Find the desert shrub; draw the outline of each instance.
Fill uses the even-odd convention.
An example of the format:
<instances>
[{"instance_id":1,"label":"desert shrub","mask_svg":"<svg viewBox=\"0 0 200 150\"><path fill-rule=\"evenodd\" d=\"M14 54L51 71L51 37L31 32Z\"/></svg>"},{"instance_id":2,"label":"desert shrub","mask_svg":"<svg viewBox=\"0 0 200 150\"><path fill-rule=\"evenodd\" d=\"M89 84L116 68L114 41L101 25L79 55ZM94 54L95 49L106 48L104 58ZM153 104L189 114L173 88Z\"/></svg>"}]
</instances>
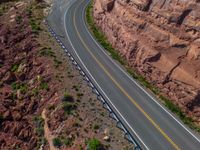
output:
<instances>
[{"instance_id":1,"label":"desert shrub","mask_svg":"<svg viewBox=\"0 0 200 150\"><path fill-rule=\"evenodd\" d=\"M73 96L69 95L71 94L65 93L64 94L64 95L62 99L62 101L70 101L70 102L74 101Z\"/></svg>"},{"instance_id":2,"label":"desert shrub","mask_svg":"<svg viewBox=\"0 0 200 150\"><path fill-rule=\"evenodd\" d=\"M64 101L62 107L65 112L65 113L69 114L73 114L72 113L77 107L77 105L73 103L65 102Z\"/></svg>"},{"instance_id":3,"label":"desert shrub","mask_svg":"<svg viewBox=\"0 0 200 150\"><path fill-rule=\"evenodd\" d=\"M77 93L77 97L79 98L83 96L85 94L81 93Z\"/></svg>"},{"instance_id":4,"label":"desert shrub","mask_svg":"<svg viewBox=\"0 0 200 150\"><path fill-rule=\"evenodd\" d=\"M92 140L91 138L88 142L88 150L98 150L102 149L103 146L100 141L94 138Z\"/></svg>"},{"instance_id":5,"label":"desert shrub","mask_svg":"<svg viewBox=\"0 0 200 150\"><path fill-rule=\"evenodd\" d=\"M97 130L101 127L97 124L95 124L93 127L94 130Z\"/></svg>"},{"instance_id":6,"label":"desert shrub","mask_svg":"<svg viewBox=\"0 0 200 150\"><path fill-rule=\"evenodd\" d=\"M53 62L54 60L54 64L55 68L58 68L60 64L61 66L62 62L62 61L57 60L59 59L54 58Z\"/></svg>"},{"instance_id":7,"label":"desert shrub","mask_svg":"<svg viewBox=\"0 0 200 150\"><path fill-rule=\"evenodd\" d=\"M62 146L62 142L60 138L58 137L57 137L53 139L53 144L54 146L59 148L60 147Z\"/></svg>"}]
</instances>

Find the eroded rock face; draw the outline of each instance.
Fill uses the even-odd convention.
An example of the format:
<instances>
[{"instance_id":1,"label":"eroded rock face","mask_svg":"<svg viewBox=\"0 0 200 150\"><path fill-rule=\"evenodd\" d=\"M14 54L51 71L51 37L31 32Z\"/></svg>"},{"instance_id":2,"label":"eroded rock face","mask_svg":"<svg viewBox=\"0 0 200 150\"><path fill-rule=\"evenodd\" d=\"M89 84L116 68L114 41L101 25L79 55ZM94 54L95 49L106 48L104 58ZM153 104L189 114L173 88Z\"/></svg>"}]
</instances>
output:
<instances>
[{"instance_id":1,"label":"eroded rock face","mask_svg":"<svg viewBox=\"0 0 200 150\"><path fill-rule=\"evenodd\" d=\"M111 43L128 61L138 72L146 77L150 81L161 89L163 93L173 100L187 112L191 115L198 117L200 100L198 98L198 92L200 89L200 16L200 1L196 0L95 0L93 14L97 24L104 32ZM189 109L190 103L195 102L193 109Z\"/></svg>"}]
</instances>

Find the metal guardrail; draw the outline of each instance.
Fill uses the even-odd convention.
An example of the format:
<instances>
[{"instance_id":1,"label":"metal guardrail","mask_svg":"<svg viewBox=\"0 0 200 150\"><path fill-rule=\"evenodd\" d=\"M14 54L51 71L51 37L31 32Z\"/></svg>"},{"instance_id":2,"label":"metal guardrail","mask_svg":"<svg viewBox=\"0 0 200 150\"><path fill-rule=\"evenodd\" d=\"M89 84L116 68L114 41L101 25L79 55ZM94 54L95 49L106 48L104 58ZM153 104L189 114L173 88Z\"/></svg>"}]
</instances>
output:
<instances>
[{"instance_id":1,"label":"metal guardrail","mask_svg":"<svg viewBox=\"0 0 200 150\"><path fill-rule=\"evenodd\" d=\"M84 80L86 81L88 86L91 88L93 93L97 95L97 99L102 103L104 108L109 111L109 117L110 117L116 121L116 126L124 132L124 138L126 139L133 144L134 144L134 150L141 150L141 148L138 143L133 137L130 133L126 128L120 119L112 109L109 104L103 97L103 96L98 90L94 84L93 84L91 79L89 77L84 71L82 68L77 62L67 49L59 38L58 36L51 27L48 23L46 19L44 22L47 26L49 31L59 44L64 51L65 51L67 55L70 59L73 65L75 65L76 69L79 71L80 75L82 75Z\"/></svg>"}]
</instances>

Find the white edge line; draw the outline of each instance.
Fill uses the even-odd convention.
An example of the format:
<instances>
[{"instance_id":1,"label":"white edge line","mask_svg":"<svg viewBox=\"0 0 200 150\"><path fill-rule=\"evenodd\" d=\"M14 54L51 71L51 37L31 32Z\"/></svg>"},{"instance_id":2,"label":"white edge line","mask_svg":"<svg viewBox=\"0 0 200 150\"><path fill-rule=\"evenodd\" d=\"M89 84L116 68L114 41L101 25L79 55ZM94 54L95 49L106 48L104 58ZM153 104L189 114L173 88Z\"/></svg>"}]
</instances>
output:
<instances>
[{"instance_id":1,"label":"white edge line","mask_svg":"<svg viewBox=\"0 0 200 150\"><path fill-rule=\"evenodd\" d=\"M86 26L85 21L83 21L84 23L84 27L85 25L86 30L90 36L96 44L106 56L110 59L113 64L114 62L114 65L118 68L132 81L146 94L158 105L168 114L181 126L189 133L200 143L200 139L199 139L189 130L178 120L165 108L156 100L140 85L128 74L127 73L127 72L118 65L105 51L104 48L101 47L97 41L96 41L88 30L88 28ZM86 8L85 6L84 10Z\"/></svg>"},{"instance_id":2,"label":"white edge line","mask_svg":"<svg viewBox=\"0 0 200 150\"><path fill-rule=\"evenodd\" d=\"M129 127L132 131L137 137L147 150L149 150L149 149L142 140L136 132L137 131L134 131L132 127L130 125L118 110L108 97L103 90L99 85L97 82L90 73L86 66L84 64L79 56L76 51L69 37L66 27L66 18L67 10L70 8L67 8L65 13L64 16L64 26L66 34L72 47L72 48L80 61L90 76L98 87L102 92L103 94L109 101L114 108L121 117Z\"/></svg>"}]
</instances>

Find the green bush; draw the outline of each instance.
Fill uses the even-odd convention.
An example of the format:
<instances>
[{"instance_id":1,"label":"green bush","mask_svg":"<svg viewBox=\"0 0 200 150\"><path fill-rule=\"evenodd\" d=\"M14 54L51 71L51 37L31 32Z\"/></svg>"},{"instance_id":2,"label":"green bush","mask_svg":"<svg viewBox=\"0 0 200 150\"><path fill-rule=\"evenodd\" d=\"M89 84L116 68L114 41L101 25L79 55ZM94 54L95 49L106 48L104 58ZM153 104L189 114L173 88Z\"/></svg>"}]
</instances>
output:
<instances>
[{"instance_id":1,"label":"green bush","mask_svg":"<svg viewBox=\"0 0 200 150\"><path fill-rule=\"evenodd\" d=\"M94 138L92 140L91 138L88 142L88 150L98 150L102 149L103 146L100 141Z\"/></svg>"},{"instance_id":2,"label":"green bush","mask_svg":"<svg viewBox=\"0 0 200 150\"><path fill-rule=\"evenodd\" d=\"M58 137L57 137L53 139L53 144L54 146L59 148L60 147L62 146L62 142L60 138Z\"/></svg>"}]
</instances>

